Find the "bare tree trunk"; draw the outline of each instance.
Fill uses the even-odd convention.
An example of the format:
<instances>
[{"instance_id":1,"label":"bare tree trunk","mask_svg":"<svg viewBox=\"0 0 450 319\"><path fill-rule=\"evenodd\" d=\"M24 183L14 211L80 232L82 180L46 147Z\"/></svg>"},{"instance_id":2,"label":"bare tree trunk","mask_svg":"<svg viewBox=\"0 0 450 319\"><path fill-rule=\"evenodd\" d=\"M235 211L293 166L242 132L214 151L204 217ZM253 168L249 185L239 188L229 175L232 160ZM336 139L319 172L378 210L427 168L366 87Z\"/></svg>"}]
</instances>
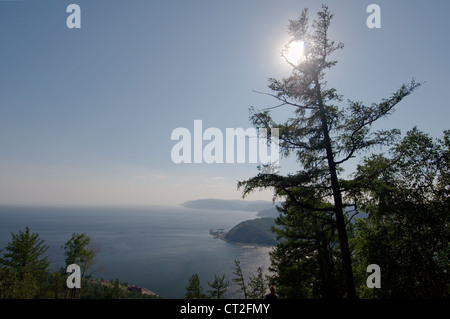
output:
<instances>
[{"instance_id":1,"label":"bare tree trunk","mask_svg":"<svg viewBox=\"0 0 450 319\"><path fill-rule=\"evenodd\" d=\"M332 147L328 127L326 115L321 94L320 84L316 76L315 83L318 104L321 115L322 128L327 157L327 159L330 175L334 201L334 208L336 219L336 227L337 227L344 273L346 278L347 293L349 299L356 299L356 294L352 269L350 252L343 210L342 194L341 194Z\"/></svg>"}]
</instances>

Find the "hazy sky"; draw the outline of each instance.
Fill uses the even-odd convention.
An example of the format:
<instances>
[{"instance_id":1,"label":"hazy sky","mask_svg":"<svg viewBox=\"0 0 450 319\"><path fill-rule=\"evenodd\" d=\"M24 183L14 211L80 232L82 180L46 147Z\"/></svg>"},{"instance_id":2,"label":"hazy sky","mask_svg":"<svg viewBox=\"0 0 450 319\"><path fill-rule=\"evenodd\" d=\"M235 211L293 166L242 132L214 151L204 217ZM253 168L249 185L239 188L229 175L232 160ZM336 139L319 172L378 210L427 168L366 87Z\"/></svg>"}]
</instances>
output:
<instances>
[{"instance_id":1,"label":"hazy sky","mask_svg":"<svg viewBox=\"0 0 450 319\"><path fill-rule=\"evenodd\" d=\"M269 92L267 78L288 76L291 70L279 55L288 38L287 31L288 19L296 19L306 6L312 19L322 4L318 1L252 0L105 1L97 0L43 1L0 1L0 204L178 204L186 200L202 198L241 198L235 183L257 174L256 164L173 164L170 151L177 141L171 141L171 132L177 127L185 127L192 131L195 119L203 120L203 128L216 127L225 132L226 128L251 127L248 107L265 108L277 102L252 90ZM449 58L450 1L324 0L335 16L330 31L331 38L346 45L334 56L340 63L329 73L328 82L346 98L371 103L386 97L413 78L427 83L400 104L393 115L379 126L400 128L403 133L415 126L435 137L441 137L442 131L449 128L450 72ZM381 7L381 29L368 29L366 7L373 2ZM77 3L81 9L81 29L67 29L67 5ZM294 160L281 160L282 172L295 172L297 167ZM249 199L271 199L270 192L253 194Z\"/></svg>"}]
</instances>

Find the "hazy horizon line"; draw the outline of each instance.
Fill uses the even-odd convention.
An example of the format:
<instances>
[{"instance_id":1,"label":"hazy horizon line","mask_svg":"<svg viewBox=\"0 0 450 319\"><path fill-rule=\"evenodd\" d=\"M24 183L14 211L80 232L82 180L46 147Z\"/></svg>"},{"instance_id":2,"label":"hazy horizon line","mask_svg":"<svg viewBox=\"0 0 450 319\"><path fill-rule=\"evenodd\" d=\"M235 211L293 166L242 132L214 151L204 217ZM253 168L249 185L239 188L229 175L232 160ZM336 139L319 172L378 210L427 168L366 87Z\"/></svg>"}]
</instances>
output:
<instances>
[{"instance_id":1,"label":"hazy horizon line","mask_svg":"<svg viewBox=\"0 0 450 319\"><path fill-rule=\"evenodd\" d=\"M179 207L190 208L188 207L181 206L185 203L193 201L207 200L230 201L258 202L275 203L272 201L261 199L248 199L242 198L238 199L216 198L210 197L212 198L200 198L188 200L179 203L167 204L150 204L128 204L106 203L0 203L0 207L144 207L142 208L149 207Z\"/></svg>"}]
</instances>

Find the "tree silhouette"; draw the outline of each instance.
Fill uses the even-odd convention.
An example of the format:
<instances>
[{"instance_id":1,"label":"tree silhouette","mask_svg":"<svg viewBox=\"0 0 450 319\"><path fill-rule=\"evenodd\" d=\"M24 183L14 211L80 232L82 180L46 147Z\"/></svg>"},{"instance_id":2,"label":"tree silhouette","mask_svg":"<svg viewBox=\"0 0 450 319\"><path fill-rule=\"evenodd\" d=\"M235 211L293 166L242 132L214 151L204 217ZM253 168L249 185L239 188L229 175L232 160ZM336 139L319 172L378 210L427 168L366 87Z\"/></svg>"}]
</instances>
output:
<instances>
[{"instance_id":1,"label":"tree silhouette","mask_svg":"<svg viewBox=\"0 0 450 319\"><path fill-rule=\"evenodd\" d=\"M200 280L198 274L193 274L189 279L188 286L185 288L186 292L184 298L187 299L203 299L207 297L203 294L202 288L200 284Z\"/></svg>"},{"instance_id":2,"label":"tree silhouette","mask_svg":"<svg viewBox=\"0 0 450 319\"><path fill-rule=\"evenodd\" d=\"M208 282L208 286L213 289L208 291L213 299L215 298L220 300L227 290L229 283L228 281L225 281L225 274L223 274L222 277L218 277L216 274L214 280L212 283Z\"/></svg>"},{"instance_id":3,"label":"tree silhouette","mask_svg":"<svg viewBox=\"0 0 450 319\"><path fill-rule=\"evenodd\" d=\"M20 231L16 234L11 234L12 239L5 248L5 253L2 262L10 271L9 274L15 277L15 284L10 287L12 289L9 293L11 297L20 298L35 298L39 292L40 283L44 281L49 263L48 259L44 255L48 248L43 239L41 239L37 233L31 233L29 227L25 227L25 231Z\"/></svg>"},{"instance_id":4,"label":"tree silhouette","mask_svg":"<svg viewBox=\"0 0 450 319\"><path fill-rule=\"evenodd\" d=\"M269 79L269 87L274 93L265 93L278 100L279 104L263 110L256 110L252 107L250 119L257 128L279 128L279 142L282 155L287 156L294 153L302 167L297 173L284 176L273 174L260 174L248 180L239 182L238 187L243 189L243 197L255 189L266 188L274 188L274 197L289 198L293 205L315 212L334 212L333 223L337 230L343 270L346 281L347 298L356 298L355 287L344 210L345 206L355 206L355 202L345 201L348 190L346 181L340 176L342 164L361 152L378 145L389 145L399 134L398 129L373 131L371 127L374 122L389 115L396 105L421 85L413 79L409 84L402 85L391 97L370 105L357 101L348 101L347 106L340 106L344 98L333 88L328 88L325 79L326 71L336 65L337 61L329 59L333 52L343 48L343 44L329 40L328 32L333 15L329 11L327 6L322 6L322 10L317 13L317 18L310 26L307 8L303 11L297 20L290 20L288 30L292 39L286 46L295 41L304 43L304 54L298 63L292 63L284 53L285 60L293 67L291 76L278 80L273 78ZM275 122L271 115L272 111L282 107L291 107L294 115L281 123Z\"/></svg>"}]
</instances>

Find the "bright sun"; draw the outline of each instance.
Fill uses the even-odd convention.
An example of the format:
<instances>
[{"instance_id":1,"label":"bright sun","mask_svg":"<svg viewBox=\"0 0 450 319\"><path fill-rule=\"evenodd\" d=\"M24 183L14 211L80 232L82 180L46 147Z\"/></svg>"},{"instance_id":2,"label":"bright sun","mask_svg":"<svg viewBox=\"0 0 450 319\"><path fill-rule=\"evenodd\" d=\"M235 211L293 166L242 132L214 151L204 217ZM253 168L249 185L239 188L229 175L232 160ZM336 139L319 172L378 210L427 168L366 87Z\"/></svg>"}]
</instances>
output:
<instances>
[{"instance_id":1,"label":"bright sun","mask_svg":"<svg viewBox=\"0 0 450 319\"><path fill-rule=\"evenodd\" d=\"M304 54L304 42L302 41L292 41L287 47L287 48L283 55L287 60L290 63L296 65L300 63L300 61Z\"/></svg>"}]
</instances>

